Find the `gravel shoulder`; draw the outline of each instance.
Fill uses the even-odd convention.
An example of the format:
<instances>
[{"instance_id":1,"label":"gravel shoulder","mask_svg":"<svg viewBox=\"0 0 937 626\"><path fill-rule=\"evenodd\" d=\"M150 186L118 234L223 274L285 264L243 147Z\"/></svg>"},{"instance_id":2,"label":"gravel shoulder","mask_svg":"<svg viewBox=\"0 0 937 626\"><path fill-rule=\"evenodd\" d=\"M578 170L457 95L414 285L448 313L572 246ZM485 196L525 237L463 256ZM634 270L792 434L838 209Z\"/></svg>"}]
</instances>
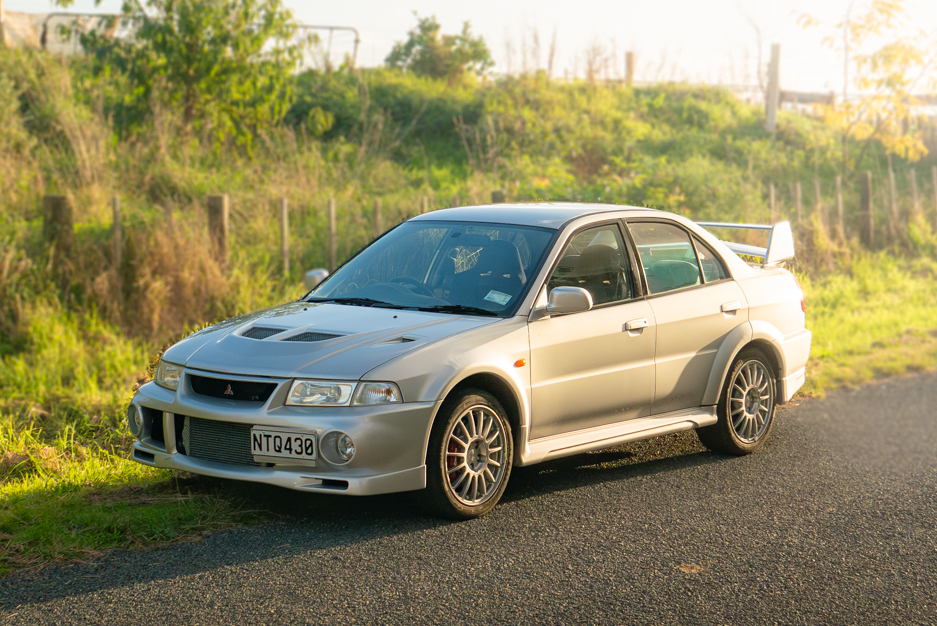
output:
<instances>
[{"instance_id":1,"label":"gravel shoulder","mask_svg":"<svg viewBox=\"0 0 937 626\"><path fill-rule=\"evenodd\" d=\"M937 624L937 372L893 379L784 407L766 449L748 458L728 458L705 452L691 432L515 470L502 503L486 518L456 524L424 517L406 496L387 496L359 499L300 494L262 486L244 486L254 505L279 514L279 523L215 534L197 542L148 551L113 552L91 561L16 574L0 581L0 618L4 624L119 623L147 624L460 623L849 624Z\"/></svg>"}]
</instances>

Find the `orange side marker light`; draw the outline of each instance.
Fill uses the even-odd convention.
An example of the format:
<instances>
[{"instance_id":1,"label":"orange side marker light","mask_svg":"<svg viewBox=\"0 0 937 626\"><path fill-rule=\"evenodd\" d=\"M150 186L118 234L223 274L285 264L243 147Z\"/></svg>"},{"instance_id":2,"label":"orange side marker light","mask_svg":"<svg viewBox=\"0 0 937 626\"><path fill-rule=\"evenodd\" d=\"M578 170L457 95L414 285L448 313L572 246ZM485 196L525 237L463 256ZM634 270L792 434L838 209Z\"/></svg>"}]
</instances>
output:
<instances>
[{"instance_id":1,"label":"orange side marker light","mask_svg":"<svg viewBox=\"0 0 937 626\"><path fill-rule=\"evenodd\" d=\"M527 364L525 359L520 359L516 361L515 360L514 366L518 368L523 367Z\"/></svg>"}]
</instances>

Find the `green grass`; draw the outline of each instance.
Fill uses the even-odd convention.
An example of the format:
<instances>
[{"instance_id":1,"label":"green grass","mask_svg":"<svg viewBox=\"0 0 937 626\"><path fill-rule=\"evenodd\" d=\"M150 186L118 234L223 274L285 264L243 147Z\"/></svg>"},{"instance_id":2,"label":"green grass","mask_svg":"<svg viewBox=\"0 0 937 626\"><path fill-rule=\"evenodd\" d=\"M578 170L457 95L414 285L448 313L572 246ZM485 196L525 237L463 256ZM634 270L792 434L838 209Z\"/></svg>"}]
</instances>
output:
<instances>
[{"instance_id":1,"label":"green grass","mask_svg":"<svg viewBox=\"0 0 937 626\"><path fill-rule=\"evenodd\" d=\"M937 262L929 258L899 259L881 253L857 256L848 270L816 278L801 277L807 304L807 326L814 332L805 393L820 395L836 387L860 384L874 379L937 366Z\"/></svg>"},{"instance_id":2,"label":"green grass","mask_svg":"<svg viewBox=\"0 0 937 626\"><path fill-rule=\"evenodd\" d=\"M256 515L242 509L236 500L207 491L198 481L179 482L167 471L157 471L128 460L122 450L113 452L94 445L82 446L69 433L63 432L48 442L37 428L16 428L8 417L0 417L0 446L5 477L0 487L0 575L27 566L93 555L110 548L131 548L158 545L164 542L197 537L206 530L224 528L253 519Z\"/></svg>"}]
</instances>

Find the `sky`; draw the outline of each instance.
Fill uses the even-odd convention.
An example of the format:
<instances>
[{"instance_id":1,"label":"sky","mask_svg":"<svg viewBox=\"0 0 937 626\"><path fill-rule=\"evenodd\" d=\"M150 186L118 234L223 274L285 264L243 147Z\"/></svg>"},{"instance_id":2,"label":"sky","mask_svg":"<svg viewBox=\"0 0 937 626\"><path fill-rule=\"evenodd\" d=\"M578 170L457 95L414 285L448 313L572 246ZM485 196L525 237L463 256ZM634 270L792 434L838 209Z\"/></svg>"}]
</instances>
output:
<instances>
[{"instance_id":1,"label":"sky","mask_svg":"<svg viewBox=\"0 0 937 626\"><path fill-rule=\"evenodd\" d=\"M766 67L771 43L781 43L781 87L786 90L825 92L842 90L843 73L842 60L820 42L844 16L850 0L521 0L473 0L469 2L414 0L283 0L299 21L307 24L357 27L361 37L357 65L366 67L380 65L396 41L403 40L416 23L416 16L436 16L445 34L459 32L464 21L470 22L473 32L485 37L496 63L493 73L516 72L532 67L546 68L551 41L557 41L553 76L584 75L587 57L607 59L604 64L611 78L623 75L625 51L634 51L636 81L684 81L709 84L756 85L759 47ZM937 40L937 0L905 0L909 27L921 28ZM41 13L53 10L50 0L2 0L6 10ZM121 0L104 0L96 9L94 0L75 0L71 12L118 12ZM332 56L336 61L353 50L353 34L336 32L332 42ZM816 17L822 24L807 30L797 25L797 18L806 12ZM870 0L851 0L858 12ZM539 60L535 59L535 38L540 40Z\"/></svg>"}]
</instances>

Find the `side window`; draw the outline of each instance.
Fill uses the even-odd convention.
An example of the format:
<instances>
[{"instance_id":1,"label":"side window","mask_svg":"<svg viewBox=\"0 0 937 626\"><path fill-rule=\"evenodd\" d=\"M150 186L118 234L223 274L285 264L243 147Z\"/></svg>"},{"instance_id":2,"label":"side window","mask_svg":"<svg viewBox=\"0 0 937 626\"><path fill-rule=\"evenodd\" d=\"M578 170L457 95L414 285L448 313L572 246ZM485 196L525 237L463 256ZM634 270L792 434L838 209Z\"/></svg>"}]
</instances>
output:
<instances>
[{"instance_id":1,"label":"side window","mask_svg":"<svg viewBox=\"0 0 937 626\"><path fill-rule=\"evenodd\" d=\"M548 282L548 292L559 286L571 286L582 287L591 293L595 305L626 300L633 297L633 281L626 251L617 225L605 225L583 231L574 235L565 248L559 263Z\"/></svg>"},{"instance_id":2,"label":"side window","mask_svg":"<svg viewBox=\"0 0 937 626\"><path fill-rule=\"evenodd\" d=\"M699 255L700 262L704 278L707 283L725 279L728 275L724 267L720 258L707 246L694 236L693 240Z\"/></svg>"},{"instance_id":3,"label":"side window","mask_svg":"<svg viewBox=\"0 0 937 626\"><path fill-rule=\"evenodd\" d=\"M649 292L655 294L697 285L702 282L699 264L694 248L687 233L675 225L657 222L636 222L628 225L638 250L644 270Z\"/></svg>"}]
</instances>

